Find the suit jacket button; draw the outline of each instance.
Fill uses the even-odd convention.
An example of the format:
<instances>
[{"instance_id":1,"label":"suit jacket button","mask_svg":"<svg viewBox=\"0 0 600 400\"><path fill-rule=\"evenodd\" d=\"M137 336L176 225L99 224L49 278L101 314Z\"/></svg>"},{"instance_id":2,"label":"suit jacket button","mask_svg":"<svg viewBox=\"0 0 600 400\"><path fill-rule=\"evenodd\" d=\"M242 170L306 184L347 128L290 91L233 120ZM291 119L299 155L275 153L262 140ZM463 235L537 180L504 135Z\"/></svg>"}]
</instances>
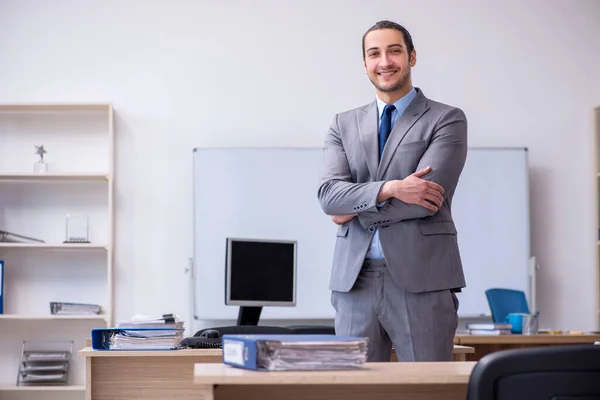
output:
<instances>
[{"instance_id":1,"label":"suit jacket button","mask_svg":"<svg viewBox=\"0 0 600 400\"><path fill-rule=\"evenodd\" d=\"M373 232L375 229L376 228L372 225L368 227L368 230L371 232Z\"/></svg>"}]
</instances>

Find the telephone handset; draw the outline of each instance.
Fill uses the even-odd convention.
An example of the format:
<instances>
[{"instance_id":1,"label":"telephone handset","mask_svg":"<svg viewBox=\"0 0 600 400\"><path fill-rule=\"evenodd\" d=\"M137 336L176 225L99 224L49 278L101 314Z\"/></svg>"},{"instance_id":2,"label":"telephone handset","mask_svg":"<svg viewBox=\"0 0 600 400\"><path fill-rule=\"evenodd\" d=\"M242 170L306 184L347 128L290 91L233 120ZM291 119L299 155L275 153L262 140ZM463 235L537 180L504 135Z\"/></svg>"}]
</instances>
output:
<instances>
[{"instance_id":1,"label":"telephone handset","mask_svg":"<svg viewBox=\"0 0 600 400\"><path fill-rule=\"evenodd\" d=\"M183 340L182 343L184 345L191 348L222 348L221 333L217 330L212 329L208 329L201 332L199 336L190 337Z\"/></svg>"}]
</instances>

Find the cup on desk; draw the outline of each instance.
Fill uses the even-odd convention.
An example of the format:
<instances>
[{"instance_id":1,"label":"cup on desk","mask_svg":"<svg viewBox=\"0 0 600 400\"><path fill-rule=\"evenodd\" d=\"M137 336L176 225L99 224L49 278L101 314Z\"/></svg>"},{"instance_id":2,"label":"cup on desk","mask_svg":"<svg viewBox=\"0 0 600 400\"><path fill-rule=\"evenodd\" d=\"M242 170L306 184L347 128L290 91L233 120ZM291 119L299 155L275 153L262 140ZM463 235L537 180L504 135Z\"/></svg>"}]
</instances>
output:
<instances>
[{"instance_id":1,"label":"cup on desk","mask_svg":"<svg viewBox=\"0 0 600 400\"><path fill-rule=\"evenodd\" d=\"M530 335L538 333L538 313L533 314L521 313L510 313L506 318L506 322L512 324L511 333L521 333L525 335Z\"/></svg>"}]
</instances>

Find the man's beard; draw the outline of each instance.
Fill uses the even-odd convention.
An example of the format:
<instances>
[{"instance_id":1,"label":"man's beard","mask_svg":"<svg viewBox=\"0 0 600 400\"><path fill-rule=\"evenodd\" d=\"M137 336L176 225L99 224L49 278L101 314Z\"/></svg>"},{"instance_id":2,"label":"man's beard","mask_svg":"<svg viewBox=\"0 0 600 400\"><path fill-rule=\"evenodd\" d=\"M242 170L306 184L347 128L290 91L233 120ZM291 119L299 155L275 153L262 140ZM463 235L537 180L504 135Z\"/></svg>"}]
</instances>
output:
<instances>
[{"instance_id":1,"label":"man's beard","mask_svg":"<svg viewBox=\"0 0 600 400\"><path fill-rule=\"evenodd\" d=\"M410 79L410 69L403 73L402 74L398 82L394 85L388 88L384 88L380 86L379 86L377 82L370 78L371 82L375 86L377 90L383 93L390 93L398 91L404 87L406 86Z\"/></svg>"}]
</instances>

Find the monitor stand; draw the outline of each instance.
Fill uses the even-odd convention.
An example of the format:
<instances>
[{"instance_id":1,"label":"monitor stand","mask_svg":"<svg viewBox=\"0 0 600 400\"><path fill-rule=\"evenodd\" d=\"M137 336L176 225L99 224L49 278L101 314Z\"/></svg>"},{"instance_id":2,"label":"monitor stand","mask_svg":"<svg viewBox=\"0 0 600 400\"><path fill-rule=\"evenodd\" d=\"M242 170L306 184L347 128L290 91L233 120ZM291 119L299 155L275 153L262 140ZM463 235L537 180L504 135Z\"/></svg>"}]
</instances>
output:
<instances>
[{"instance_id":1,"label":"monitor stand","mask_svg":"<svg viewBox=\"0 0 600 400\"><path fill-rule=\"evenodd\" d=\"M237 322L237 326L244 325L250 325L257 326L259 321L262 308L261 306L255 307L241 306L239 310Z\"/></svg>"}]
</instances>

